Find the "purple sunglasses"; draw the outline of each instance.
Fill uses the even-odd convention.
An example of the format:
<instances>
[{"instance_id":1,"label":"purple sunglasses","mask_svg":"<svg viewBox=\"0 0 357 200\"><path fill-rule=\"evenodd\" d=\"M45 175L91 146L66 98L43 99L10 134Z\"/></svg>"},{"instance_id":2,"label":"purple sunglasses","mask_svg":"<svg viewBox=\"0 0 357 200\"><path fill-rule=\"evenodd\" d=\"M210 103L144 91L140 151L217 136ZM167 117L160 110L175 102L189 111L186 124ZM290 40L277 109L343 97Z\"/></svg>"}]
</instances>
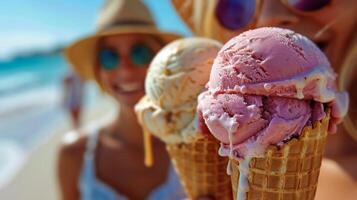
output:
<instances>
[{"instance_id":1,"label":"purple sunglasses","mask_svg":"<svg viewBox=\"0 0 357 200\"><path fill-rule=\"evenodd\" d=\"M256 10L258 0L218 0L215 10L215 14L217 19L222 26L230 30L237 30L245 27L251 23L254 17ZM311 12L316 11L324 7L329 4L330 4L331 0L281 0L282 3L290 8L299 12Z\"/></svg>"}]
</instances>

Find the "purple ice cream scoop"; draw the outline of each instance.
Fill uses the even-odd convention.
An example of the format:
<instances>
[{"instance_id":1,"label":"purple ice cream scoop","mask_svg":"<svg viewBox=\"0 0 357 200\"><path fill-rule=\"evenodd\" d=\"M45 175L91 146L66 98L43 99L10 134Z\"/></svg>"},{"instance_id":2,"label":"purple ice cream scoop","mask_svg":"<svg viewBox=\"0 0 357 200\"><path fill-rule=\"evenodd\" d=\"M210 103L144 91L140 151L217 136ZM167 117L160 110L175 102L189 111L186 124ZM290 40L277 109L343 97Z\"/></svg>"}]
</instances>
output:
<instances>
[{"instance_id":1,"label":"purple ice cream scoop","mask_svg":"<svg viewBox=\"0 0 357 200\"><path fill-rule=\"evenodd\" d=\"M267 27L248 31L243 33L227 42L219 52L214 62L206 91L199 96L198 109L202 116L207 127L216 138L222 142L221 154L226 155L230 152L236 157L253 156L262 155L270 144L278 145L301 133L303 127L323 118L325 114L325 108L330 107L331 113L329 132L336 132L336 126L346 114L348 105L348 93L336 91L336 76L326 57L315 44L303 36L292 31L284 29Z\"/></svg>"}]
</instances>

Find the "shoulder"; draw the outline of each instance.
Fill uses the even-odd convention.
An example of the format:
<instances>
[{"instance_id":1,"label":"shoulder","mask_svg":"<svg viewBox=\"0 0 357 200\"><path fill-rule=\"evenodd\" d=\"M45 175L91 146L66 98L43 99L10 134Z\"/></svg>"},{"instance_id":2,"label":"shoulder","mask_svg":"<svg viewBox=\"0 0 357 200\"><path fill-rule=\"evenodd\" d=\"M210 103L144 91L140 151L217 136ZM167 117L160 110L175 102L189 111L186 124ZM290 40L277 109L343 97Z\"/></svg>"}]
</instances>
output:
<instances>
[{"instance_id":1,"label":"shoulder","mask_svg":"<svg viewBox=\"0 0 357 200\"><path fill-rule=\"evenodd\" d=\"M88 134L80 134L80 133L76 131L72 131L67 133L62 137L62 139L59 150L59 155L65 157L71 158L74 157L80 157L84 154L86 147L87 142L89 137L88 138Z\"/></svg>"},{"instance_id":2,"label":"shoulder","mask_svg":"<svg viewBox=\"0 0 357 200\"><path fill-rule=\"evenodd\" d=\"M58 170L61 174L61 171L65 171L67 173L71 173L74 175L78 175L82 166L84 154L86 150L86 145L89 138L89 134L82 134L76 131L72 131L67 133L62 137L62 140L59 147L58 154L57 162Z\"/></svg>"},{"instance_id":3,"label":"shoulder","mask_svg":"<svg viewBox=\"0 0 357 200\"><path fill-rule=\"evenodd\" d=\"M71 131L73 132L66 133L63 137L59 148L57 160L57 176L59 183L60 188L63 199L78 199L79 195L78 185L78 181L80 176L83 160L83 156L86 148L86 144L88 139L88 135L81 134L77 132Z\"/></svg>"}]
</instances>

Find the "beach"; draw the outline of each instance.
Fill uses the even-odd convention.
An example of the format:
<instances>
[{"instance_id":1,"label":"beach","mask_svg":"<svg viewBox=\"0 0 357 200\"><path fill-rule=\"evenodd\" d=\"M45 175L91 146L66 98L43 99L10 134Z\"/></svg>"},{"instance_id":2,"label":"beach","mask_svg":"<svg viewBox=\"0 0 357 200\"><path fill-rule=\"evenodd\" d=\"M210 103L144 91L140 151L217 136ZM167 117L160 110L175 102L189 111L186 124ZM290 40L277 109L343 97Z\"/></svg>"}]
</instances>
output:
<instances>
[{"instance_id":1,"label":"beach","mask_svg":"<svg viewBox=\"0 0 357 200\"><path fill-rule=\"evenodd\" d=\"M47 135L37 145L33 146L31 150L25 154L21 154L18 158L18 162L11 165L8 165L8 169L7 180L0 186L0 199L12 199L16 200L29 199L41 199L52 200L59 199L59 193L56 174L56 165L58 150L62 139L65 133L72 132L76 134L73 130L70 122L64 113L57 116L57 123L51 127L46 125ZM113 101L108 97L104 96L98 100L96 105L92 106L86 110L83 120L83 130L94 126L98 126L106 123L113 119L117 110ZM12 168L16 163L16 168Z\"/></svg>"},{"instance_id":2,"label":"beach","mask_svg":"<svg viewBox=\"0 0 357 200\"><path fill-rule=\"evenodd\" d=\"M24 56L7 61L0 61L0 105L0 199L40 199L35 195L37 191L41 193L37 188L45 187L49 190L48 198L40 198L43 199L52 199L56 196L54 184L55 161L57 149L61 139L64 133L70 131L72 127L69 121L68 114L63 107L63 89L62 82L69 69L63 57L59 54ZM94 83L85 83L85 90L83 122L95 124L100 121L111 116L115 111L114 106L109 97L106 97L97 87ZM33 181L39 183L35 186L28 187ZM24 192L18 193L19 189ZM22 184L24 188L21 190ZM16 185L14 189L11 188Z\"/></svg>"}]
</instances>

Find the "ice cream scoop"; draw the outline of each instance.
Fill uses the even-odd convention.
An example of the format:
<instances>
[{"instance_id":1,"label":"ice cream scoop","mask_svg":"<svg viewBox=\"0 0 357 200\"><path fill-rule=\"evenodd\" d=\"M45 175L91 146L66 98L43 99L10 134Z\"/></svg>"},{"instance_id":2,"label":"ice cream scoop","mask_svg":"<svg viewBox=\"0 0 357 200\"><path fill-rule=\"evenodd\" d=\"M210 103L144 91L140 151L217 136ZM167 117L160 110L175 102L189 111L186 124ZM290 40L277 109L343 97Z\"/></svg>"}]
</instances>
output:
<instances>
[{"instance_id":1,"label":"ice cream scoop","mask_svg":"<svg viewBox=\"0 0 357 200\"><path fill-rule=\"evenodd\" d=\"M178 40L169 44L160 51L155 57L150 65L147 75L145 85L146 96L142 98L135 108L139 121L143 128L144 132L146 154L145 158L145 162L148 167L153 163L151 154L149 141L150 135L154 135L164 142L172 163L180 179L182 185L189 199L198 199L204 197L209 197L215 199L231 199L232 193L230 186L230 177L224 173L228 158L219 156L217 152L220 146L219 142L212 136L207 134L203 134L198 127L197 102L197 97L204 89L205 85L208 81L213 61L222 46L220 43L210 39L196 37Z\"/></svg>"},{"instance_id":2,"label":"ice cream scoop","mask_svg":"<svg viewBox=\"0 0 357 200\"><path fill-rule=\"evenodd\" d=\"M210 39L202 38L188 38L175 41L162 49L154 58L149 68L145 83L146 96L136 105L135 109L139 117L139 119L144 129L168 143L190 142L198 139L200 136L197 126L197 119L196 115L197 99L198 94L203 90L205 85L208 80L213 61L222 45L218 42Z\"/></svg>"},{"instance_id":3,"label":"ice cream scoop","mask_svg":"<svg viewBox=\"0 0 357 200\"><path fill-rule=\"evenodd\" d=\"M293 137L298 137L304 126L311 124L315 121L321 120L324 116L326 107L331 109L330 132L335 132L336 126L347 112L348 102L348 93L336 91L336 76L326 57L313 42L301 35L287 29L265 27L245 32L227 42L219 52L214 62L207 87L208 90L200 94L198 109L211 133L222 142L221 155L230 155L237 158L247 156L261 156L268 145L279 145Z\"/></svg>"}]
</instances>

